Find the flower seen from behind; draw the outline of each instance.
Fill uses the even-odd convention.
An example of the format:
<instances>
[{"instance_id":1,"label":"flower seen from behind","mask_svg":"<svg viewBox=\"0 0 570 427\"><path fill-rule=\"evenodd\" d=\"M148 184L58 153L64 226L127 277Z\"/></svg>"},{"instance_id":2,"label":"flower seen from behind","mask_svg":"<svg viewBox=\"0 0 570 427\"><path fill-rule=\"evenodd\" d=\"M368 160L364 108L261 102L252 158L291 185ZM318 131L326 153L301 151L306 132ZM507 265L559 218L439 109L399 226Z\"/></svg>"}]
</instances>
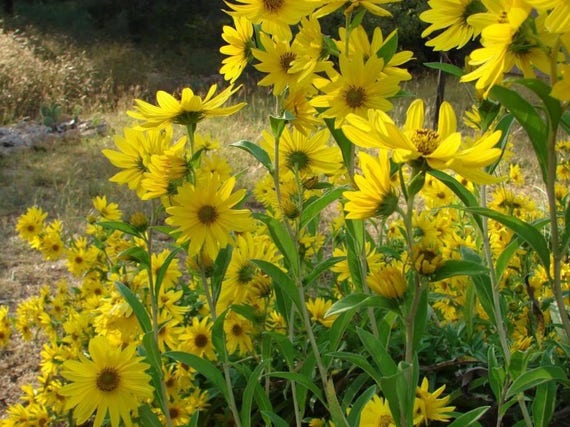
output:
<instances>
[{"instance_id":1,"label":"flower seen from behind","mask_svg":"<svg viewBox=\"0 0 570 427\"><path fill-rule=\"evenodd\" d=\"M118 427L122 421L126 426L133 426L132 420L135 412L143 400L152 398L153 389L150 383L150 376L145 372L149 366L136 355L136 349L135 345L130 345L123 350L114 346L104 336L96 336L90 340L89 347L90 359L82 355L79 356L80 360L69 360L63 363L62 375L69 383L63 386L59 393L67 398L66 409L73 409L73 416L78 424L84 424L96 412L93 426L98 427L102 425L108 413L112 427Z\"/></svg>"},{"instance_id":2,"label":"flower seen from behind","mask_svg":"<svg viewBox=\"0 0 570 427\"><path fill-rule=\"evenodd\" d=\"M183 88L180 100L165 91L158 91L156 97L158 105L154 105L140 99L135 99L135 108L126 113L131 117L141 121L141 126L144 128L158 127L170 123L180 124L188 126L195 125L200 121L208 117L223 116L230 115L238 111L245 106L244 102L226 107L221 106L228 101L230 97L240 89L240 86L236 87L231 85L218 94L214 96L217 89L217 85L213 84L203 99L189 88Z\"/></svg>"}]
</instances>

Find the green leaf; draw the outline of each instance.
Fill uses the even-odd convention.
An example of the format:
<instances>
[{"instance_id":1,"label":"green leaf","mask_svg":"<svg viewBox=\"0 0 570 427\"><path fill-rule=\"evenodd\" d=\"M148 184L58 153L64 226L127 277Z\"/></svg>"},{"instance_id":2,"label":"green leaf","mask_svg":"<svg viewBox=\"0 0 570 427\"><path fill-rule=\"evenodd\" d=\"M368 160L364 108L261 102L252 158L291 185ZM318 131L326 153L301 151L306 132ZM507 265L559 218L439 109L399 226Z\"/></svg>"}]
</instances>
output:
<instances>
[{"instance_id":1,"label":"green leaf","mask_svg":"<svg viewBox=\"0 0 570 427\"><path fill-rule=\"evenodd\" d=\"M481 118L481 130L485 132L491 127L501 109L501 105L497 102L492 101L488 99L485 99L480 102L478 109L479 114ZM511 117L511 121L515 118L510 114L507 115Z\"/></svg>"},{"instance_id":2,"label":"green leaf","mask_svg":"<svg viewBox=\"0 0 570 427\"><path fill-rule=\"evenodd\" d=\"M414 351L417 351L420 341L424 335L425 330L427 325L428 315L428 290L425 286L421 291L417 310L414 318L413 331L413 347Z\"/></svg>"},{"instance_id":3,"label":"green leaf","mask_svg":"<svg viewBox=\"0 0 570 427\"><path fill-rule=\"evenodd\" d=\"M140 237L140 232L133 226L127 223L120 221L99 221L97 224L104 228L112 230L117 230L129 235L135 236L136 237Z\"/></svg>"},{"instance_id":4,"label":"green leaf","mask_svg":"<svg viewBox=\"0 0 570 427\"><path fill-rule=\"evenodd\" d=\"M474 409L457 417L452 423L447 426L449 427L467 427L472 425L484 415L488 410L491 406L483 406Z\"/></svg>"},{"instance_id":5,"label":"green leaf","mask_svg":"<svg viewBox=\"0 0 570 427\"><path fill-rule=\"evenodd\" d=\"M534 107L517 92L502 86L495 85L490 92L490 97L497 100L513 114L519 123L525 130L532 144L542 172L543 179L546 183L547 171L547 147L548 127Z\"/></svg>"},{"instance_id":6,"label":"green leaf","mask_svg":"<svg viewBox=\"0 0 570 427\"><path fill-rule=\"evenodd\" d=\"M501 154L499 158L492 164L486 168L486 171L491 174L493 173L502 160L503 156L506 151L507 145L509 140L510 130L514 121L514 116L511 114L507 114L502 117L493 130L501 130L501 136L495 148L501 148Z\"/></svg>"},{"instance_id":7,"label":"green leaf","mask_svg":"<svg viewBox=\"0 0 570 427\"><path fill-rule=\"evenodd\" d=\"M472 193L453 177L439 170L429 170L428 173L441 182L447 186L450 190L454 192L464 205L468 207L475 207L479 206L479 204L473 193ZM480 217L474 214L473 217L478 226L482 230L483 228L482 221Z\"/></svg>"},{"instance_id":8,"label":"green leaf","mask_svg":"<svg viewBox=\"0 0 570 427\"><path fill-rule=\"evenodd\" d=\"M276 287L283 291L288 298L293 302L299 311L302 311L304 301L301 301L297 286L289 276L273 263L264 260L254 259L251 261L258 266L261 270L272 278L275 287Z\"/></svg>"},{"instance_id":9,"label":"green leaf","mask_svg":"<svg viewBox=\"0 0 570 427\"><path fill-rule=\"evenodd\" d=\"M322 403L326 405L326 399L324 399L321 389L313 382L312 378L306 376L296 372L284 371L279 372L271 372L267 374L268 376L286 379L304 387L312 392Z\"/></svg>"},{"instance_id":10,"label":"green leaf","mask_svg":"<svg viewBox=\"0 0 570 427\"><path fill-rule=\"evenodd\" d=\"M550 269L550 252L547 241L542 233L537 228L530 224L510 215L506 215L488 208L478 207L468 207L468 211L476 214L485 216L499 222L509 228L516 233L518 237L527 242L536 252L543 265L548 272Z\"/></svg>"},{"instance_id":11,"label":"green leaf","mask_svg":"<svg viewBox=\"0 0 570 427\"><path fill-rule=\"evenodd\" d=\"M376 365L383 376L390 376L396 374L398 371L398 367L389 354L385 347L382 346L378 339L377 339L370 333L361 328L357 328L357 333L365 348L371 356Z\"/></svg>"},{"instance_id":12,"label":"green leaf","mask_svg":"<svg viewBox=\"0 0 570 427\"><path fill-rule=\"evenodd\" d=\"M224 324L225 318L229 310L229 308L221 313L216 319L212 327L212 343L217 354L223 358L225 358L227 353L226 346L226 341L225 337Z\"/></svg>"},{"instance_id":13,"label":"green leaf","mask_svg":"<svg viewBox=\"0 0 570 427\"><path fill-rule=\"evenodd\" d=\"M341 352L334 352L328 353L328 356L339 359L344 360L359 368L378 384L380 384L382 377L377 369L372 366L363 355L349 352L339 351Z\"/></svg>"},{"instance_id":14,"label":"green leaf","mask_svg":"<svg viewBox=\"0 0 570 427\"><path fill-rule=\"evenodd\" d=\"M145 333L142 340L143 344L141 351L146 358L146 360L150 365L150 372L152 384L154 388L154 396L163 412L168 410L168 408L161 391L163 374L161 356L156 342L154 339L154 335L153 331Z\"/></svg>"},{"instance_id":15,"label":"green leaf","mask_svg":"<svg viewBox=\"0 0 570 427\"><path fill-rule=\"evenodd\" d=\"M496 356L494 346L490 346L487 355L488 370L489 384L497 401L499 401L503 398L502 393L505 382L506 374L505 370L499 363Z\"/></svg>"},{"instance_id":16,"label":"green leaf","mask_svg":"<svg viewBox=\"0 0 570 427\"><path fill-rule=\"evenodd\" d=\"M118 256L118 258L128 259L137 263L142 267L148 268L150 264L149 256L147 252L143 248L136 246L127 249L121 252Z\"/></svg>"},{"instance_id":17,"label":"green leaf","mask_svg":"<svg viewBox=\"0 0 570 427\"><path fill-rule=\"evenodd\" d=\"M355 426L360 425L360 417L362 410L366 404L372 399L376 392L376 386L371 386L362 393L358 398L350 407L351 409L347 420L350 426Z\"/></svg>"},{"instance_id":18,"label":"green leaf","mask_svg":"<svg viewBox=\"0 0 570 427\"><path fill-rule=\"evenodd\" d=\"M520 247L522 241L516 235L509 243L497 258L495 264L495 268L497 280L499 283L511 259Z\"/></svg>"},{"instance_id":19,"label":"green leaf","mask_svg":"<svg viewBox=\"0 0 570 427\"><path fill-rule=\"evenodd\" d=\"M242 149L251 154L257 160L271 173L273 173L273 165L270 158L269 154L260 146L250 141L246 140L241 140L229 145Z\"/></svg>"},{"instance_id":20,"label":"green leaf","mask_svg":"<svg viewBox=\"0 0 570 427\"><path fill-rule=\"evenodd\" d=\"M281 417L275 413L274 412L266 411L261 411L261 414L265 417L270 419L275 426L276 427L289 427L289 423Z\"/></svg>"},{"instance_id":21,"label":"green leaf","mask_svg":"<svg viewBox=\"0 0 570 427\"><path fill-rule=\"evenodd\" d=\"M257 387L259 387L259 380L260 380L262 371L266 368L268 360L264 360L259 364L257 365L253 372L249 373L247 377L247 381L242 397L240 414L241 422L243 427L251 427L251 412L254 395Z\"/></svg>"},{"instance_id":22,"label":"green leaf","mask_svg":"<svg viewBox=\"0 0 570 427\"><path fill-rule=\"evenodd\" d=\"M295 365L295 350L292 343L285 335L274 332L264 332L264 335L269 335L279 348L280 353L284 358L289 368L294 369Z\"/></svg>"},{"instance_id":23,"label":"green leaf","mask_svg":"<svg viewBox=\"0 0 570 427\"><path fill-rule=\"evenodd\" d=\"M115 284L119 292L125 299L132 309L144 333L152 332L152 325L148 314L145 308L136 295L132 292L130 288L120 282L116 281Z\"/></svg>"},{"instance_id":24,"label":"green leaf","mask_svg":"<svg viewBox=\"0 0 570 427\"><path fill-rule=\"evenodd\" d=\"M278 140L281 136L288 122L294 120L295 116L289 111L284 111L282 115L278 117L271 114L269 118L273 136Z\"/></svg>"},{"instance_id":25,"label":"green leaf","mask_svg":"<svg viewBox=\"0 0 570 427\"><path fill-rule=\"evenodd\" d=\"M365 247L364 234L364 222L361 220L347 220L345 221L347 233L348 232L346 240L347 258L350 274L356 290L363 291L365 287L365 273L363 270L363 264L365 255L363 252Z\"/></svg>"},{"instance_id":26,"label":"green leaf","mask_svg":"<svg viewBox=\"0 0 570 427\"><path fill-rule=\"evenodd\" d=\"M333 189L324 193L323 195L307 204L307 205L303 207L303 211L301 215L301 228L303 228L323 210L327 206L331 203L335 201L341 196L343 192L347 190L347 187L337 187Z\"/></svg>"},{"instance_id":27,"label":"green leaf","mask_svg":"<svg viewBox=\"0 0 570 427\"><path fill-rule=\"evenodd\" d=\"M392 33L385 38L384 43L376 53L378 57L383 59L386 65L392 58L396 52L398 48L398 34L396 29Z\"/></svg>"},{"instance_id":28,"label":"green leaf","mask_svg":"<svg viewBox=\"0 0 570 427\"><path fill-rule=\"evenodd\" d=\"M429 62L422 64L425 66L432 69L441 70L449 74L459 77L463 76L466 72L464 70L454 65L442 62Z\"/></svg>"},{"instance_id":29,"label":"green leaf","mask_svg":"<svg viewBox=\"0 0 570 427\"><path fill-rule=\"evenodd\" d=\"M489 273L489 269L480 263L463 260L448 260L441 265L430 277L430 281L434 282L456 276L473 276L487 274Z\"/></svg>"},{"instance_id":30,"label":"green leaf","mask_svg":"<svg viewBox=\"0 0 570 427\"><path fill-rule=\"evenodd\" d=\"M560 366L544 366L542 367L535 368L525 372L517 378L516 378L508 389L506 395L506 399L508 399L527 390L550 381L566 381L567 379L565 372Z\"/></svg>"},{"instance_id":31,"label":"green leaf","mask_svg":"<svg viewBox=\"0 0 570 427\"><path fill-rule=\"evenodd\" d=\"M259 213L255 213L254 217L262 221L266 225L274 243L275 243L281 253L286 259L288 267L294 272L295 276L298 276L299 255L297 246L289 234L284 223L281 222L274 218L264 214Z\"/></svg>"},{"instance_id":32,"label":"green leaf","mask_svg":"<svg viewBox=\"0 0 570 427\"><path fill-rule=\"evenodd\" d=\"M384 298L378 295L372 295L361 293L354 293L348 295L340 300L335 302L327 311L326 316L337 315L349 311L355 310L366 307L383 308L391 310L398 310L398 304L392 300Z\"/></svg>"},{"instance_id":33,"label":"green leaf","mask_svg":"<svg viewBox=\"0 0 570 427\"><path fill-rule=\"evenodd\" d=\"M329 271L332 266L344 259L344 257L331 257L324 260L312 268L310 272L305 276L304 281L305 284L309 285L315 282L324 271Z\"/></svg>"},{"instance_id":34,"label":"green leaf","mask_svg":"<svg viewBox=\"0 0 570 427\"><path fill-rule=\"evenodd\" d=\"M189 353L178 351L164 352L164 356L188 365L203 375L220 391L228 403L228 390L223 376L218 368L213 363L208 360Z\"/></svg>"},{"instance_id":35,"label":"green leaf","mask_svg":"<svg viewBox=\"0 0 570 427\"><path fill-rule=\"evenodd\" d=\"M532 403L532 411L533 425L536 427L548 427L549 425L556 406L556 392L557 386L555 382L549 382L538 385Z\"/></svg>"},{"instance_id":36,"label":"green leaf","mask_svg":"<svg viewBox=\"0 0 570 427\"><path fill-rule=\"evenodd\" d=\"M214 304L216 304L221 290L222 283L225 277L227 269L231 261L233 251L233 247L229 245L220 250L214 262L212 274L210 280L212 291L213 296Z\"/></svg>"},{"instance_id":37,"label":"green leaf","mask_svg":"<svg viewBox=\"0 0 570 427\"><path fill-rule=\"evenodd\" d=\"M155 289L155 295L158 296L161 288L162 282L170 264L175 258L177 254L182 248L178 247L171 251L159 269L156 276Z\"/></svg>"},{"instance_id":38,"label":"green leaf","mask_svg":"<svg viewBox=\"0 0 570 427\"><path fill-rule=\"evenodd\" d=\"M549 85L542 81L537 79L517 79L513 82L523 85L539 96L543 103L550 119L553 129L557 129L559 123L562 115L562 109L561 102L557 99L550 96L550 93L552 89Z\"/></svg>"},{"instance_id":39,"label":"green leaf","mask_svg":"<svg viewBox=\"0 0 570 427\"><path fill-rule=\"evenodd\" d=\"M329 347L331 351L337 351L338 347L347 328L350 326L355 313L355 311L351 312L347 312L340 314L338 318L335 320L330 328L329 339Z\"/></svg>"},{"instance_id":40,"label":"green leaf","mask_svg":"<svg viewBox=\"0 0 570 427\"><path fill-rule=\"evenodd\" d=\"M570 111L566 111L562 114L561 118L560 123L561 126L567 134L570 134Z\"/></svg>"},{"instance_id":41,"label":"green leaf","mask_svg":"<svg viewBox=\"0 0 570 427\"><path fill-rule=\"evenodd\" d=\"M335 120L330 118L325 118L324 120L326 125L334 139L337 144L341 150L345 167L350 171L354 168L355 147L352 143L345 135L342 130L334 127Z\"/></svg>"},{"instance_id":42,"label":"green leaf","mask_svg":"<svg viewBox=\"0 0 570 427\"><path fill-rule=\"evenodd\" d=\"M147 404L145 404L138 409L138 413L140 422L140 425L151 427L162 427L162 424L159 419L157 415L153 412L151 407Z\"/></svg>"},{"instance_id":43,"label":"green leaf","mask_svg":"<svg viewBox=\"0 0 570 427\"><path fill-rule=\"evenodd\" d=\"M497 324L497 319L495 315L495 307L493 303L493 286L489 277L485 275L478 276L470 276L475 286L475 291L483 308L489 317L489 318L493 324ZM463 258L469 261L477 263L483 263L483 261L477 252L468 249L464 249L460 252Z\"/></svg>"}]
</instances>

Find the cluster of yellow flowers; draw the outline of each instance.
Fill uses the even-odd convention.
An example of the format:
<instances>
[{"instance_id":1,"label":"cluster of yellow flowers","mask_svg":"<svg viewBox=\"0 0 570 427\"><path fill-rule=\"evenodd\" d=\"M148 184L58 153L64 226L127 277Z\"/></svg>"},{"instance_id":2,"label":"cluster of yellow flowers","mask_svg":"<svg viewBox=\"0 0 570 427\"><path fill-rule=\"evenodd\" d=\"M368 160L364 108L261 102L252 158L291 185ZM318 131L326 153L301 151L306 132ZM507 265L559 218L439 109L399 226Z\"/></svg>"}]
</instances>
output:
<instances>
[{"instance_id":1,"label":"cluster of yellow flowers","mask_svg":"<svg viewBox=\"0 0 570 427\"><path fill-rule=\"evenodd\" d=\"M365 341L361 328L370 328L377 340L403 348L403 366L417 365L418 342L415 322L421 307L433 307L429 322L454 325L465 324L491 340L494 325L484 300L475 299L473 277L488 271L466 272L459 267L483 262L480 247L487 241L491 262L502 262L496 285L508 297L509 309L502 320L510 325L510 350L543 349L545 340L560 341L549 304L555 297L548 283L557 273L568 296L570 263L561 260L559 273L547 271L528 247L519 247L515 231L496 218L481 226L469 211L455 208L471 200L478 185L483 185L487 208L528 224L544 216L544 209L522 191L525 176L516 164L502 170L499 161L508 155L509 136L474 110L466 115L473 134L461 133L453 106L442 102L436 129L428 128L423 100L413 100L401 125L388 115L402 82L412 77L402 66L412 58L411 52L397 52L397 33L384 36L378 27L370 37L360 22L365 14L388 15L383 5L389 1L241 0L227 4L235 25L223 27L222 73L231 86L218 93L214 85L203 98L186 87L179 98L159 90L155 105L139 99L128 113L136 122L115 139L116 149L102 152L119 171L110 180L128 187L150 206L148 213L133 212L127 219L117 204L97 196L83 236L67 236L60 221L47 222L47 213L33 206L17 221L18 234L49 261L65 259L71 277L19 304L15 316L0 306L0 348L8 346L14 327L25 340L41 335L44 340L38 385L26 387L21 402L10 407L0 425L54 425L72 415L78 425L93 419L93 425L190 425L200 417L200 425L224 425L228 418L234 423L300 423L307 416L311 425L338 425L347 415L361 426L425 425L432 421L446 422L455 416L450 395L441 397L445 385L430 392L427 376L419 385L406 376L411 404L398 406L386 386L381 395L361 391L375 380L366 376L335 414L336 396L330 371L350 373L354 367L371 367L358 348L346 348L341 339ZM553 97L568 102L568 66L559 63L557 47L570 44L570 11L565 0L431 0L421 19L431 24L423 35L443 31L427 43L440 51L462 46L480 34L483 47L474 51L468 63L479 67L461 78L475 81L483 96L516 64L530 77L535 67L553 75ZM241 88L234 85L250 62L264 76L257 84L271 87L278 100L281 117L274 117L257 144L246 142L238 146L254 155L267 170L251 191L263 212L252 212L244 189L235 191L236 179L230 163L215 151L221 142L199 132L200 121L237 112L246 104L224 105ZM570 141L557 144L556 208L565 209L570 178ZM376 302L349 334L350 318L336 303L364 294L359 303ZM338 37L322 35L319 19L343 7L347 25L339 28ZM284 393L295 401L293 415L269 400ZM331 411L323 418L306 396L308 389ZM291 392L276 390L271 375L293 384ZM255 392L261 409L252 422L249 412ZM186 127L188 136L174 138L177 125ZM356 394L368 396L353 412ZM321 395L311 386L322 381ZM322 214L325 209L333 211L331 220ZM171 238L167 246L158 234Z\"/></svg>"}]
</instances>

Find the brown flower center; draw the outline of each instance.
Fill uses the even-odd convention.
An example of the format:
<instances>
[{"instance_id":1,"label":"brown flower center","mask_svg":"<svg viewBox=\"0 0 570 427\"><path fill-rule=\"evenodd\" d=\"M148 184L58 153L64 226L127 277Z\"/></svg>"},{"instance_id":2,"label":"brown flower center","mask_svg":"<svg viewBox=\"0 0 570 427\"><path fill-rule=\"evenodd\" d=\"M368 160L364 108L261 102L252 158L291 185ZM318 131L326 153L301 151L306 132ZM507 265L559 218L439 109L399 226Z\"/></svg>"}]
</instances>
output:
<instances>
[{"instance_id":1,"label":"brown flower center","mask_svg":"<svg viewBox=\"0 0 570 427\"><path fill-rule=\"evenodd\" d=\"M213 206L207 205L203 205L198 211L198 216L199 220L202 224L209 225L215 222L218 217L217 209Z\"/></svg>"},{"instance_id":2,"label":"brown flower center","mask_svg":"<svg viewBox=\"0 0 570 427\"><path fill-rule=\"evenodd\" d=\"M96 379L96 385L99 390L106 392L110 392L114 390L119 387L120 381L120 376L116 369L112 368L106 367L99 372Z\"/></svg>"},{"instance_id":3,"label":"brown flower center","mask_svg":"<svg viewBox=\"0 0 570 427\"><path fill-rule=\"evenodd\" d=\"M344 95L345 101L350 108L355 109L361 107L365 104L366 100L366 93L364 88L355 86L350 86L346 91Z\"/></svg>"},{"instance_id":4,"label":"brown flower center","mask_svg":"<svg viewBox=\"0 0 570 427\"><path fill-rule=\"evenodd\" d=\"M414 133L411 138L412 142L420 153L425 156L429 155L435 151L439 145L439 135L436 131L429 129L417 129Z\"/></svg>"},{"instance_id":5,"label":"brown flower center","mask_svg":"<svg viewBox=\"0 0 570 427\"><path fill-rule=\"evenodd\" d=\"M231 332L232 330L232 335L237 336L241 336L243 332L243 328L238 324L234 324L232 327Z\"/></svg>"},{"instance_id":6,"label":"brown flower center","mask_svg":"<svg viewBox=\"0 0 570 427\"><path fill-rule=\"evenodd\" d=\"M203 348L207 346L209 341L209 339L206 335L202 334L197 334L194 340L194 342L195 346L199 348Z\"/></svg>"},{"instance_id":7,"label":"brown flower center","mask_svg":"<svg viewBox=\"0 0 570 427\"><path fill-rule=\"evenodd\" d=\"M263 4L266 11L270 13L275 13L279 11L283 6L284 2L284 0L263 0Z\"/></svg>"},{"instance_id":8,"label":"brown flower center","mask_svg":"<svg viewBox=\"0 0 570 427\"><path fill-rule=\"evenodd\" d=\"M284 72L288 72L289 68L291 67L291 63L296 59L296 54L292 52L286 52L280 56L280 63L281 67Z\"/></svg>"}]
</instances>

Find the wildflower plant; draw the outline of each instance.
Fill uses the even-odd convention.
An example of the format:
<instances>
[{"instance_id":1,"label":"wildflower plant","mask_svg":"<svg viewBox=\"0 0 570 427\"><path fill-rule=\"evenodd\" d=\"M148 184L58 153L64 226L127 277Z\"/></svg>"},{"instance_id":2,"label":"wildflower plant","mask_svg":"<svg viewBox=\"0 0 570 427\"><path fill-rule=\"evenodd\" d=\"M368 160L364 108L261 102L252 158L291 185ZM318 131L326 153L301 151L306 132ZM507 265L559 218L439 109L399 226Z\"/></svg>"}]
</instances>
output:
<instances>
[{"instance_id":1,"label":"wildflower plant","mask_svg":"<svg viewBox=\"0 0 570 427\"><path fill-rule=\"evenodd\" d=\"M412 77L404 67L413 54L398 51L397 32L383 36L381 27L368 34L361 24L368 14L386 15L385 1L272 1L242 0L226 3L234 25L224 27L221 72L230 85L217 94L213 85L203 98L186 87L179 98L159 90L156 105L138 99L129 114L135 120L104 154L119 170L110 180L133 190L148 209L125 216L118 205L99 195L82 236L68 236L60 221L47 222L48 214L33 206L17 221L18 234L48 260L65 259L72 277L21 303L14 314L0 307L0 346L5 347L16 330L26 339L41 335L45 341L37 387L25 388L21 403L9 407L3 426L38 422L104 425L185 426L212 425L411 426L450 422L454 426L477 425L482 418L496 425L548 426L567 394L570 351L569 250L570 245L568 67L570 17L564 0L431 0L421 18L429 25L423 34L436 50L449 50L480 42L468 58L469 71L447 64L426 64L475 83L475 106L465 113L465 127L448 101L437 107L439 120L430 128L423 99L413 99L403 120L393 116L393 106L404 93L400 85ZM237 189L232 163L215 152L219 142L201 133L200 122L236 113L245 104L231 102L241 75L249 65L264 73L257 84L270 87L277 105L263 134L231 144L237 152L250 154L265 172L250 190ZM544 207L523 192L524 175L510 159L520 141L511 137L514 127L520 126L532 144L547 201ZM340 8L346 20L336 34L322 34L319 20ZM525 74L523 78L506 77L515 65ZM177 138L179 126L188 133Z\"/></svg>"}]
</instances>

